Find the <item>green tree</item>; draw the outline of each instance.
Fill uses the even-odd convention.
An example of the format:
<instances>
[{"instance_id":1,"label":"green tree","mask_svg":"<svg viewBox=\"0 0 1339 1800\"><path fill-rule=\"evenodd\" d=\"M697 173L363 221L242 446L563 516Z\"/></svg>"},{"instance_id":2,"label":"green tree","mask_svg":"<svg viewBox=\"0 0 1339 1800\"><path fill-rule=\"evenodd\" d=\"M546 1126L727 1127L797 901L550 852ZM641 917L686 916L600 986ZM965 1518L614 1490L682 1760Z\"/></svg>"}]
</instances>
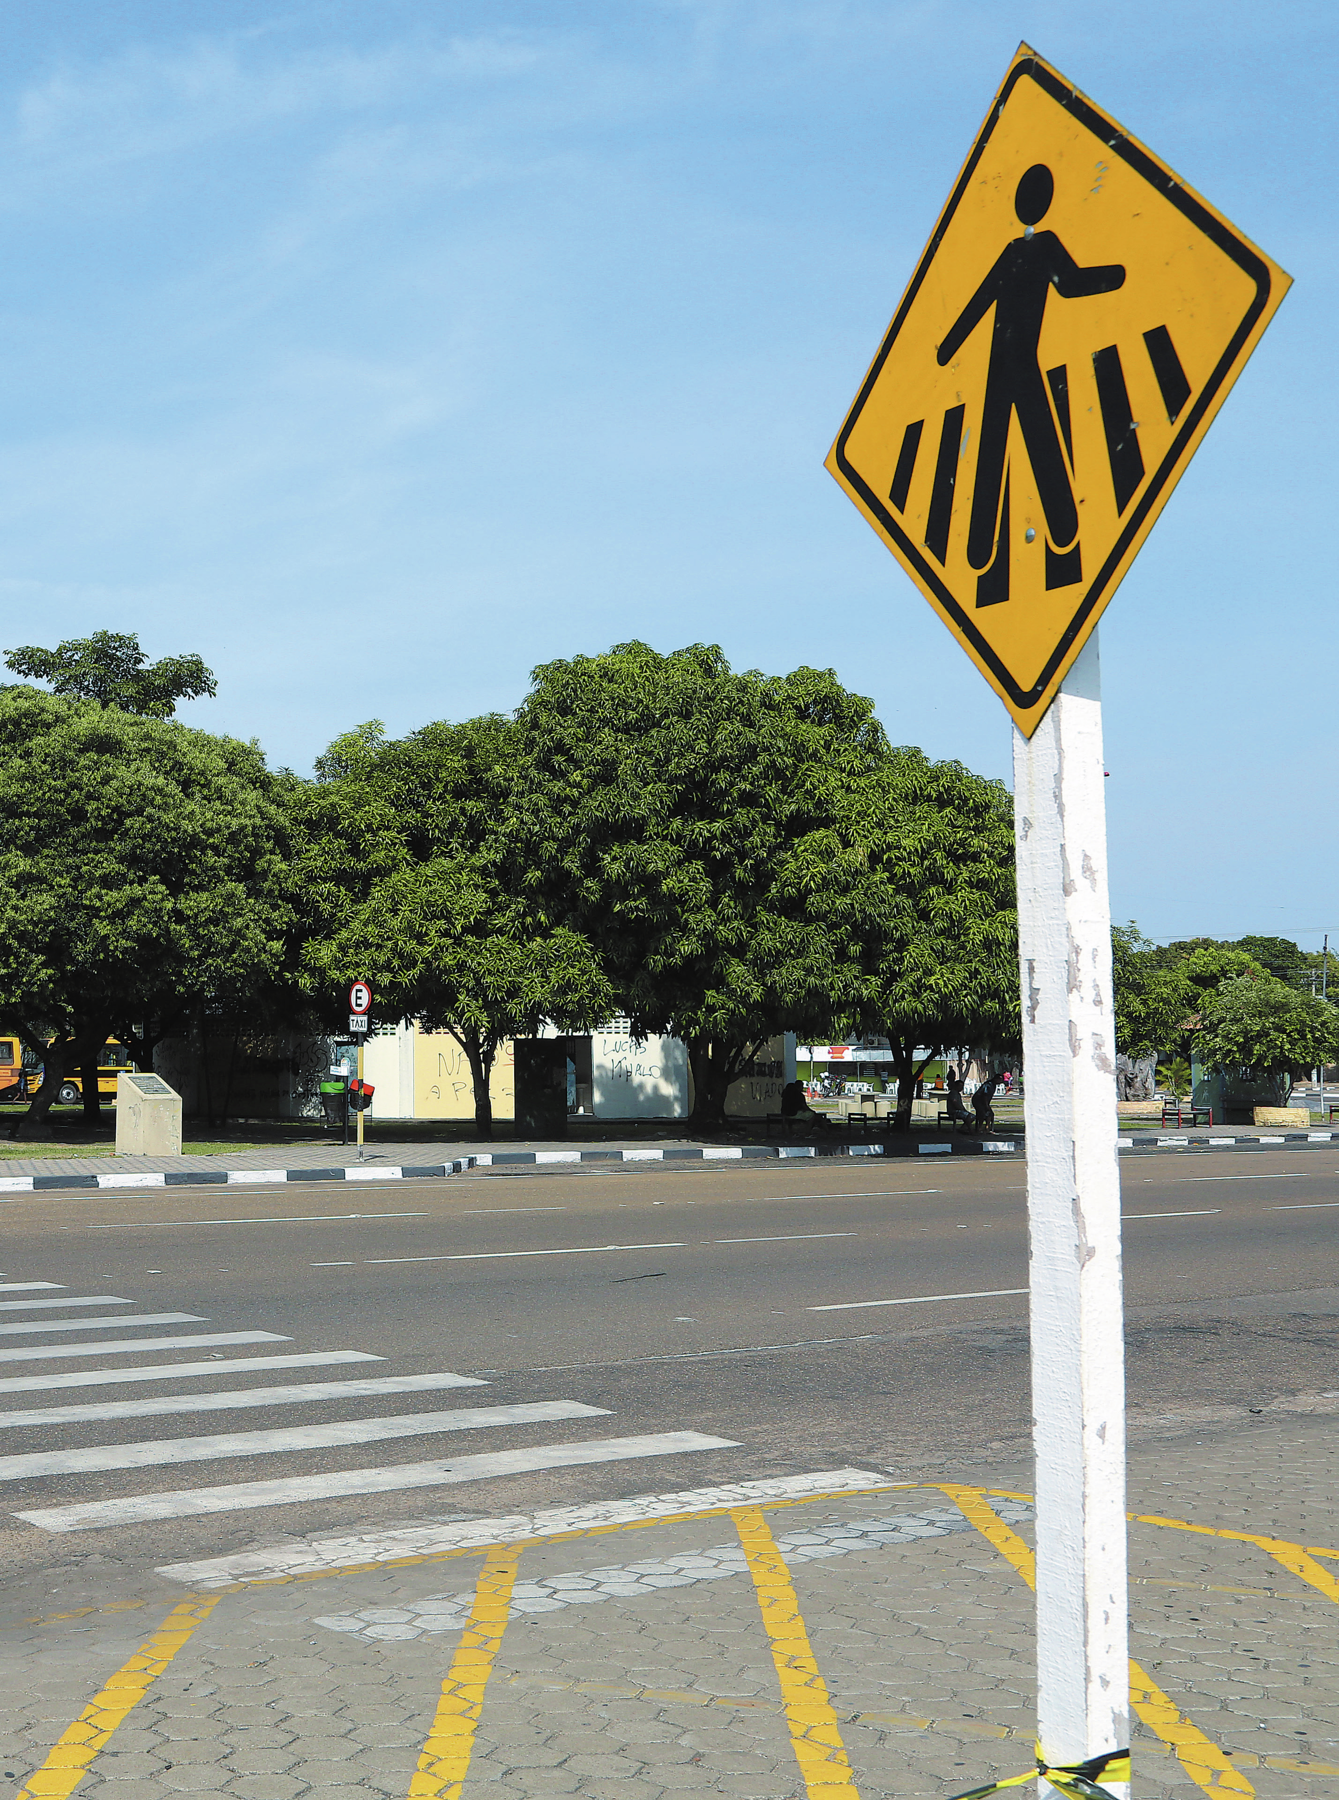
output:
<instances>
[{"instance_id":1,"label":"green tree","mask_svg":"<svg viewBox=\"0 0 1339 1800\"><path fill-rule=\"evenodd\" d=\"M86 1111L97 1112L96 1069L102 1044L114 1034L148 1067L154 1044L203 1008L234 1007L281 974L292 916L287 896L284 819L279 780L268 772L258 747L165 721L16 686L0 691L0 1021L45 1062L45 1076L27 1117L43 1120L68 1070L82 1071Z\"/></svg>"},{"instance_id":2,"label":"green tree","mask_svg":"<svg viewBox=\"0 0 1339 1800\"><path fill-rule=\"evenodd\" d=\"M980 778L956 761L932 762L917 748L900 748L854 795L846 813L856 819L854 839L867 863L869 880L851 885L849 935L861 948L870 978L860 1017L866 1029L888 1035L898 1083L896 1125L909 1128L916 1083L942 1051L971 1046L995 1060L1018 1051L1021 1038L1012 798L1002 784Z\"/></svg>"},{"instance_id":3,"label":"green tree","mask_svg":"<svg viewBox=\"0 0 1339 1800\"><path fill-rule=\"evenodd\" d=\"M1202 1004L1224 980L1266 972L1246 950L1207 939L1190 940L1164 947L1149 942L1133 923L1113 929L1113 976L1117 1049L1133 1058L1160 1056L1191 1061L1193 1034Z\"/></svg>"},{"instance_id":4,"label":"green tree","mask_svg":"<svg viewBox=\"0 0 1339 1800\"><path fill-rule=\"evenodd\" d=\"M1286 1103L1297 1074L1330 1061L1339 1053L1339 1010L1325 1001L1304 993L1269 975L1257 972L1228 978L1204 999L1195 1036L1198 1055L1204 1065L1235 1074L1267 1078L1276 1085L1279 1105Z\"/></svg>"},{"instance_id":5,"label":"green tree","mask_svg":"<svg viewBox=\"0 0 1339 1800\"><path fill-rule=\"evenodd\" d=\"M686 1042L693 1079L695 1121L710 1125L722 1120L728 1086L771 1037L786 1029L821 1035L860 1012L869 982L856 932L862 887L870 898L868 855L845 812L859 783L889 763L890 753L869 701L845 691L831 672L802 668L782 677L732 672L718 647L697 645L665 655L634 641L602 655L550 662L539 668L518 715L521 748L512 857L515 880L548 911L593 943L635 1036L668 1031Z\"/></svg>"},{"instance_id":6,"label":"green tree","mask_svg":"<svg viewBox=\"0 0 1339 1800\"><path fill-rule=\"evenodd\" d=\"M1154 1057L1167 1048L1183 1030L1191 1002L1188 983L1169 966L1167 952L1142 936L1133 920L1125 926L1112 928L1116 1050L1134 1059Z\"/></svg>"},{"instance_id":7,"label":"green tree","mask_svg":"<svg viewBox=\"0 0 1339 1800\"><path fill-rule=\"evenodd\" d=\"M3 661L10 671L24 678L49 683L52 693L65 698L94 700L103 708L113 707L142 717L171 718L178 700L215 695L216 679L197 654L167 657L149 665L136 635L100 631L87 638L62 641L53 651L30 645L7 652Z\"/></svg>"},{"instance_id":8,"label":"green tree","mask_svg":"<svg viewBox=\"0 0 1339 1800\"><path fill-rule=\"evenodd\" d=\"M1228 947L1244 952L1272 976L1294 987L1310 988L1310 960L1294 941L1275 936L1248 935L1232 942Z\"/></svg>"},{"instance_id":9,"label":"green tree","mask_svg":"<svg viewBox=\"0 0 1339 1800\"><path fill-rule=\"evenodd\" d=\"M391 742L376 721L337 739L317 763L318 780L294 790L295 875L307 932L303 953L303 982L335 1017L338 990L356 978L370 982L378 1012L449 1032L459 1044L471 1068L477 1130L492 1135L491 1069L503 1039L536 1034L546 1020L573 1031L598 1025L613 1011L610 988L585 938L549 919L506 879L502 833L517 756L517 727L495 715L458 724L438 723Z\"/></svg>"}]
</instances>

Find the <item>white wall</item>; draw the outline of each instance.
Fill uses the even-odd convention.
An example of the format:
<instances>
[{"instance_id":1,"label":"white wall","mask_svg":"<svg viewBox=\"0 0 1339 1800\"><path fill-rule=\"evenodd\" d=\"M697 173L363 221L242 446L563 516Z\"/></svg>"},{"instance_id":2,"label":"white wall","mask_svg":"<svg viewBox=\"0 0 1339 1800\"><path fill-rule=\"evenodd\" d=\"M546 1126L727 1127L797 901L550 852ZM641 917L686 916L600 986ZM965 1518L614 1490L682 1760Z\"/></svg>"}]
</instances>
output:
<instances>
[{"instance_id":1,"label":"white wall","mask_svg":"<svg viewBox=\"0 0 1339 1800\"><path fill-rule=\"evenodd\" d=\"M621 1032L600 1032L592 1035L592 1066L593 1110L595 1117L617 1119L648 1118L682 1118L688 1116L688 1063L686 1046L678 1039L652 1035L641 1043Z\"/></svg>"},{"instance_id":2,"label":"white wall","mask_svg":"<svg viewBox=\"0 0 1339 1800\"><path fill-rule=\"evenodd\" d=\"M374 1118L412 1118L414 1114L414 1029L402 1023L391 1032L377 1032L369 1036L364 1053L364 1079L373 1085L374 1090L370 1116Z\"/></svg>"}]
</instances>

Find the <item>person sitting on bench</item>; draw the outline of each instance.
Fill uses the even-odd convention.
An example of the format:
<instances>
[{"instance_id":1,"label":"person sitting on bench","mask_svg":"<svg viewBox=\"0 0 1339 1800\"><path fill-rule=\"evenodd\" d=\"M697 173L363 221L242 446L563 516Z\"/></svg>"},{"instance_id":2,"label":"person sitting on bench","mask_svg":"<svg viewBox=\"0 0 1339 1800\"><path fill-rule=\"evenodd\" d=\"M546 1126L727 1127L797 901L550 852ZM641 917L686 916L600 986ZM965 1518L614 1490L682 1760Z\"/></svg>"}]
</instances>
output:
<instances>
[{"instance_id":1,"label":"person sitting on bench","mask_svg":"<svg viewBox=\"0 0 1339 1800\"><path fill-rule=\"evenodd\" d=\"M780 1102L780 1111L783 1119L802 1119L828 1127L831 1122L825 1115L817 1112L809 1106L803 1083L798 1078L783 1087Z\"/></svg>"},{"instance_id":2,"label":"person sitting on bench","mask_svg":"<svg viewBox=\"0 0 1339 1800\"><path fill-rule=\"evenodd\" d=\"M946 1110L951 1120L971 1123L971 1116L966 1107L963 1094L963 1080L955 1066L949 1065L946 1075L949 1097Z\"/></svg>"}]
</instances>

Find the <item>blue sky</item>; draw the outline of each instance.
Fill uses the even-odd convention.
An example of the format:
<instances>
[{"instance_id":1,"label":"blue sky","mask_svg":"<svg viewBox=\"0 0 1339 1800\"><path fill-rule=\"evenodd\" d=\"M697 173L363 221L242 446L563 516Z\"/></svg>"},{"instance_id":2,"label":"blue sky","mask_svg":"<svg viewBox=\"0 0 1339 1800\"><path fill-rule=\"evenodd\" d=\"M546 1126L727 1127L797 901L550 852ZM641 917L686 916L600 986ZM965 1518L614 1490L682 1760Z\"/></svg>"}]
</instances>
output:
<instances>
[{"instance_id":1,"label":"blue sky","mask_svg":"<svg viewBox=\"0 0 1339 1800\"><path fill-rule=\"evenodd\" d=\"M662 649L715 640L737 666L827 665L875 703L892 739L1007 777L1011 730L1005 713L821 464L1017 41L1023 37L1168 161L1294 275L1296 284L1101 627L1114 911L1157 937L1279 932L1312 947L1338 925L1332 556L1323 547L1336 517L1336 160L1339 12L1325 4L870 4L855 0L620 0L304 3L0 0L0 603L4 647L108 629L137 631L150 654L199 650L221 678L219 699L183 709L190 722L261 739L273 759L302 770L336 732L377 716L392 730L517 704L535 663L641 636Z\"/></svg>"}]
</instances>

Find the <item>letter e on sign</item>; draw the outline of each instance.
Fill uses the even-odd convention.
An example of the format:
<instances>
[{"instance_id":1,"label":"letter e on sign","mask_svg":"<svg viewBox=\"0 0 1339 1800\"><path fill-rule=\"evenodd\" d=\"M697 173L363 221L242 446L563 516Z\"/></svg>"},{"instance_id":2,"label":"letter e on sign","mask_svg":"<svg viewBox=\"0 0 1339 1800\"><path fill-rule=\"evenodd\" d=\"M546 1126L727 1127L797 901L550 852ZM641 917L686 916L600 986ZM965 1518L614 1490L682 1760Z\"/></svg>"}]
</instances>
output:
<instances>
[{"instance_id":1,"label":"letter e on sign","mask_svg":"<svg viewBox=\"0 0 1339 1800\"><path fill-rule=\"evenodd\" d=\"M349 1009L352 1014L365 1014L369 1011L372 1001L372 994L369 986L363 982L356 982L351 985L349 992Z\"/></svg>"}]
</instances>

